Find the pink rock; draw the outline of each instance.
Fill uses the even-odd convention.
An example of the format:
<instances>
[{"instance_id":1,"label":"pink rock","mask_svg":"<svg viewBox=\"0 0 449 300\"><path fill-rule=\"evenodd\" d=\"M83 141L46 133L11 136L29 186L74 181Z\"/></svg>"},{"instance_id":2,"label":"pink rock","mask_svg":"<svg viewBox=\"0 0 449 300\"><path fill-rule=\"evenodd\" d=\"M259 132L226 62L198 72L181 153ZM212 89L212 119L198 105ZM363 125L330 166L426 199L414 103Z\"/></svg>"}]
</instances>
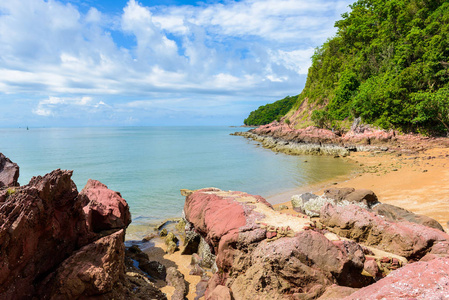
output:
<instances>
[{"instance_id":1,"label":"pink rock","mask_svg":"<svg viewBox=\"0 0 449 300\"><path fill-rule=\"evenodd\" d=\"M131 218L128 205L118 192L113 191L107 188L107 186L96 180L89 179L86 185L79 194L79 199L84 205L83 210L87 217L87 225L89 229L95 232L99 232L104 230L124 228L130 224Z\"/></svg>"},{"instance_id":2,"label":"pink rock","mask_svg":"<svg viewBox=\"0 0 449 300\"><path fill-rule=\"evenodd\" d=\"M208 296L206 299L209 300L230 300L232 299L230 293L229 288L226 288L228 287L222 285L218 285Z\"/></svg>"},{"instance_id":3,"label":"pink rock","mask_svg":"<svg viewBox=\"0 0 449 300\"><path fill-rule=\"evenodd\" d=\"M438 258L427 262L418 262L407 265L397 270L392 272L386 277L371 285L361 289L345 299L410 299L445 299L449 294L449 258Z\"/></svg>"},{"instance_id":4,"label":"pink rock","mask_svg":"<svg viewBox=\"0 0 449 300\"><path fill-rule=\"evenodd\" d=\"M380 276L380 274L378 266L376 261L372 259L370 260L366 260L364 264L364 268L369 274L375 278L381 277Z\"/></svg>"},{"instance_id":5,"label":"pink rock","mask_svg":"<svg viewBox=\"0 0 449 300\"><path fill-rule=\"evenodd\" d=\"M102 237L88 228L83 207L120 207L122 201L116 197L107 198L106 205L103 206L104 197L95 198L96 204L91 206L86 195L81 202L75 185L71 179L72 172L58 169L44 176L33 177L28 185L16 188L16 192L8 196L0 206L0 299L42 299L49 293L56 295L91 295L105 293L117 282L117 274L123 274L123 231ZM111 191L107 192L97 184L100 195L117 195ZM107 213L113 215L112 220L117 219L113 208ZM122 216L129 215L129 212L123 211ZM67 298L64 296L55 296L56 299ZM128 222L122 221L123 225L122 230ZM114 200L120 203L113 205ZM88 215L93 213L87 210Z\"/></svg>"},{"instance_id":6,"label":"pink rock","mask_svg":"<svg viewBox=\"0 0 449 300\"><path fill-rule=\"evenodd\" d=\"M320 222L326 225L329 230L341 236L352 239L358 242L362 242L367 245L372 245L389 252L403 256L409 259L418 260L433 248L431 247L440 243L445 244L449 243L449 235L436 229L431 228L418 224L404 221L400 222L388 222L381 217L358 206L352 205L341 207L327 204L321 209L320 216Z\"/></svg>"},{"instance_id":7,"label":"pink rock","mask_svg":"<svg viewBox=\"0 0 449 300\"><path fill-rule=\"evenodd\" d=\"M0 154L0 188L3 187L18 186L19 168L17 164L12 162L9 158L5 157L1 152Z\"/></svg>"},{"instance_id":8,"label":"pink rock","mask_svg":"<svg viewBox=\"0 0 449 300\"><path fill-rule=\"evenodd\" d=\"M39 294L50 299L76 299L81 296L86 297L104 294L112 291L114 285L124 273L124 229L112 234L104 237L77 250L57 268L57 270L49 275L40 286Z\"/></svg>"}]
</instances>

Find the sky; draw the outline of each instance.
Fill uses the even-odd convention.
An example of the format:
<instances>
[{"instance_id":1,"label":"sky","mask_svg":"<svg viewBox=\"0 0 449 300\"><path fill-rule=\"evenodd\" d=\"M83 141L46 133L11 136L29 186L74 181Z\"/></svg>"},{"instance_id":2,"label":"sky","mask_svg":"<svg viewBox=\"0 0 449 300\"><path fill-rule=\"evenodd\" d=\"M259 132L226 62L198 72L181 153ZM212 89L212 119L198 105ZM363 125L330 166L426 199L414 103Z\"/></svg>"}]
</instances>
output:
<instances>
[{"instance_id":1,"label":"sky","mask_svg":"<svg viewBox=\"0 0 449 300\"><path fill-rule=\"evenodd\" d=\"M0 127L140 126L167 125L241 125L250 112L265 104L300 93L304 86L314 49L336 34L334 24L354 1L340 0L248 0L235 1L203 0L116 0L0 0L0 102L1 106Z\"/></svg>"}]
</instances>

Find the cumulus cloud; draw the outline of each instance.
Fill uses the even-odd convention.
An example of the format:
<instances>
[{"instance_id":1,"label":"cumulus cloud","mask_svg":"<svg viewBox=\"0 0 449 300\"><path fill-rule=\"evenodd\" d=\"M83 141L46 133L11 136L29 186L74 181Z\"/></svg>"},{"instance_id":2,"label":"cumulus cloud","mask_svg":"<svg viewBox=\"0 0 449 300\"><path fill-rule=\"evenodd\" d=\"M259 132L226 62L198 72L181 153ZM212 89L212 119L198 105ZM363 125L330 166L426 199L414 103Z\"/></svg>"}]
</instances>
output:
<instances>
[{"instance_id":1,"label":"cumulus cloud","mask_svg":"<svg viewBox=\"0 0 449 300\"><path fill-rule=\"evenodd\" d=\"M93 98L112 97L116 105L109 105L110 110L137 98L156 99L174 99L180 96L207 102L209 95L215 95L217 101L223 101L222 95L228 95L234 103L243 99L257 101L281 95L299 93L304 84L313 49L334 33L333 24L351 1L343 0L332 1L328 0L309 1L303 0L248 0L191 6L160 6L148 7L135 0L129 0L121 10L112 15L93 7L82 11L76 6L55 0L0 1L0 94L31 94L38 95L33 114L41 116L53 116L60 107L86 107L91 104L91 109L107 106L106 102L92 101ZM82 100L84 95L89 95L89 100Z\"/></svg>"}]
</instances>

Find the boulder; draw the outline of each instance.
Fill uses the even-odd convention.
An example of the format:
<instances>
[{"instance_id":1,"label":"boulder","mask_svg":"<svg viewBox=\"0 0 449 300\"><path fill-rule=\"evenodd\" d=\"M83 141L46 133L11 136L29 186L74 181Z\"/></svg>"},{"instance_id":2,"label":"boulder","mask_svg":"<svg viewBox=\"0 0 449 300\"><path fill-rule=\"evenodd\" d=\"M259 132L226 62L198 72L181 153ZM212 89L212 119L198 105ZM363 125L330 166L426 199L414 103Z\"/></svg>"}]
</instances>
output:
<instances>
[{"instance_id":1,"label":"boulder","mask_svg":"<svg viewBox=\"0 0 449 300\"><path fill-rule=\"evenodd\" d=\"M119 193L108 189L107 186L96 180L89 179L86 185L79 194L79 199L83 204L84 208L83 209L87 217L87 225L89 229L95 232L100 232L104 230L123 228L128 226L131 221L131 217L128 205Z\"/></svg>"},{"instance_id":2,"label":"boulder","mask_svg":"<svg viewBox=\"0 0 449 300\"><path fill-rule=\"evenodd\" d=\"M374 192L370 190L366 189L360 189L356 190L353 188L332 188L324 190L324 197L336 200L337 204L346 201L350 204L357 204L363 207L370 208L378 203L378 199Z\"/></svg>"},{"instance_id":3,"label":"boulder","mask_svg":"<svg viewBox=\"0 0 449 300\"><path fill-rule=\"evenodd\" d=\"M186 283L184 279L184 275L178 271L175 267L171 267L167 269L167 274L166 278L167 284L174 287L175 291L171 299L174 300L184 300L186 295L187 295L188 291Z\"/></svg>"},{"instance_id":4,"label":"boulder","mask_svg":"<svg viewBox=\"0 0 449 300\"><path fill-rule=\"evenodd\" d=\"M431 252L434 245L440 245L438 254L442 254L449 242L449 235L441 231L418 224L404 221L402 222L390 222L374 213L355 205L351 205L344 207L335 206L327 203L321 210L320 218L320 222L327 226L329 230L343 237L349 238L366 245L371 245L386 251L414 260L418 260L428 252Z\"/></svg>"},{"instance_id":5,"label":"boulder","mask_svg":"<svg viewBox=\"0 0 449 300\"><path fill-rule=\"evenodd\" d=\"M128 206L118 193L109 190L99 182L91 181L85 188L81 197L71 177L73 172L59 169L43 176L33 177L28 185L15 188L15 192L10 194L0 206L0 299L84 299L88 298L103 299L134 299L145 298L139 291L148 291L158 299L166 298L157 289L139 279L142 284L136 284L135 277L126 275L124 264L124 231L130 220Z\"/></svg>"},{"instance_id":6,"label":"boulder","mask_svg":"<svg viewBox=\"0 0 449 300\"><path fill-rule=\"evenodd\" d=\"M0 267L0 295L2 299L25 298L30 298L37 293L35 288L46 275L53 270L75 251L94 239L94 235L90 233L87 228L81 203L76 200L77 194L76 186L71 180L72 171L56 170L42 177L40 176L32 178L29 185L17 188L16 193L10 195L0 208Z\"/></svg>"},{"instance_id":7,"label":"boulder","mask_svg":"<svg viewBox=\"0 0 449 300\"><path fill-rule=\"evenodd\" d=\"M380 215L384 216L387 220L392 221L401 221L403 220L419 224L433 228L437 229L444 232L444 230L440 223L433 219L427 216L415 214L403 208L388 204L380 203L382 204L376 205L373 209L373 211Z\"/></svg>"},{"instance_id":8,"label":"boulder","mask_svg":"<svg viewBox=\"0 0 449 300\"><path fill-rule=\"evenodd\" d=\"M264 240L248 255L243 253L235 259L231 276L226 280L230 284L230 288L235 299L248 299L257 295L266 295L267 299L277 299L286 294L294 294L300 298L311 299L320 295L328 285L336 284L353 287L361 287L373 282L372 278L363 276L362 274L365 259L362 248L354 242L348 241L340 241L332 242L319 232L308 230L299 233L293 238L284 237L271 242Z\"/></svg>"},{"instance_id":9,"label":"boulder","mask_svg":"<svg viewBox=\"0 0 449 300\"><path fill-rule=\"evenodd\" d=\"M362 287L373 281L372 277L362 275L365 257L362 248L356 243L349 241L330 241L322 232L305 229L312 227L309 220L295 216L283 214L272 209L263 198L240 192L227 192L216 189L206 189L196 191L187 197L184 209L186 218L203 238L206 245L211 245L211 249L216 255L218 270L209 281L206 296L207 300L218 286L226 286L234 299L244 299L262 297L269 299L275 299L294 294L298 297L318 297L329 286L335 283L348 286Z\"/></svg>"},{"instance_id":10,"label":"boulder","mask_svg":"<svg viewBox=\"0 0 449 300\"><path fill-rule=\"evenodd\" d=\"M17 164L12 162L9 158L5 157L1 152L0 154L0 188L5 187L19 186L18 180L19 176L19 167Z\"/></svg>"},{"instance_id":11,"label":"boulder","mask_svg":"<svg viewBox=\"0 0 449 300\"><path fill-rule=\"evenodd\" d=\"M439 258L426 262L417 262L409 264L393 272L388 276L371 285L361 289L354 293L344 299L348 300L353 299L366 299L369 294L369 299L445 299L449 294L449 258Z\"/></svg>"},{"instance_id":12,"label":"boulder","mask_svg":"<svg viewBox=\"0 0 449 300\"><path fill-rule=\"evenodd\" d=\"M115 233L104 237L77 250L46 278L40 286L39 295L49 299L76 299L80 297L90 297L105 294L111 292L115 284L124 274L124 231L123 229Z\"/></svg>"},{"instance_id":13,"label":"boulder","mask_svg":"<svg viewBox=\"0 0 449 300\"><path fill-rule=\"evenodd\" d=\"M370 208L379 203L377 197L372 190L360 189L356 190L353 188L331 188L325 190L323 195L319 196L309 193L292 196L291 202L294 210L307 215L310 217L319 217L321 208L326 204L330 203L334 205L343 206L354 204L364 208Z\"/></svg>"}]
</instances>

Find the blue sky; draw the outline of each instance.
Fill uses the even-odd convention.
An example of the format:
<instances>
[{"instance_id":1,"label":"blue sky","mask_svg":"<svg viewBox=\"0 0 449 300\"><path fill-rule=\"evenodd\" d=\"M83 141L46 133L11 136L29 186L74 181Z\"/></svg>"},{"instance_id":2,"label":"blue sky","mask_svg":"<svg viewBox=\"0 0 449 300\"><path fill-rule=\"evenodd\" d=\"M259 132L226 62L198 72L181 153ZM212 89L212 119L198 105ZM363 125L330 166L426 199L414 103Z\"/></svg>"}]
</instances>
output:
<instances>
[{"instance_id":1,"label":"blue sky","mask_svg":"<svg viewBox=\"0 0 449 300\"><path fill-rule=\"evenodd\" d=\"M248 114L259 106L301 92L306 80L307 72L314 49L335 34L334 23L353 1L342 0L243 0L239 1L145 0L96 1L92 0L19 0L15 1L0 1L0 99L3 112L0 116L0 127L164 125L240 125Z\"/></svg>"}]
</instances>

